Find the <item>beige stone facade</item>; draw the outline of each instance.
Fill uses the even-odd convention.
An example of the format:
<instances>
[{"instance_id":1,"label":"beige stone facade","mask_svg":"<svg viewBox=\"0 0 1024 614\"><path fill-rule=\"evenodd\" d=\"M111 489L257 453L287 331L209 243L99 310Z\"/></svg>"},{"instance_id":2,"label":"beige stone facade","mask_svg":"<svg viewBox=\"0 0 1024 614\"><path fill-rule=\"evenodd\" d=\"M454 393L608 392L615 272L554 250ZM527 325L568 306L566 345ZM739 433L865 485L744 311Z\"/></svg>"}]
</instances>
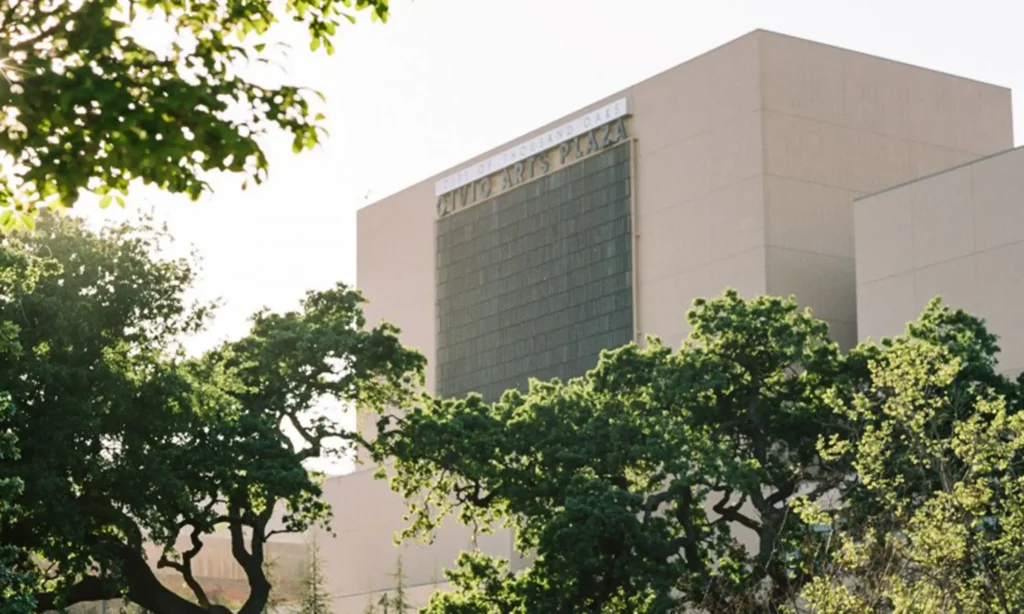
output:
<instances>
[{"instance_id":1,"label":"beige stone facade","mask_svg":"<svg viewBox=\"0 0 1024 614\"><path fill-rule=\"evenodd\" d=\"M915 319L930 299L939 295L945 303L985 318L989 329L1000 337L1000 369L1012 375L1024 370L1024 186L1024 147L982 158L855 200L857 290L860 337L877 339L901 333L909 320Z\"/></svg>"},{"instance_id":2,"label":"beige stone facade","mask_svg":"<svg viewBox=\"0 0 1024 614\"><path fill-rule=\"evenodd\" d=\"M746 294L792 295L830 323L837 340L848 347L857 340L858 309L853 200L888 186L1012 147L1011 95L1007 89L769 32L756 31L574 113L579 116L623 97L630 101L629 136L633 139L634 323L638 339L650 333L675 346L688 334L683 314L694 298L718 294L729 285ZM436 340L435 181L455 171L455 167L358 211L357 282L369 300L369 321L387 319L403 329L403 341L433 359ZM361 611L371 593L389 588L397 549L390 546L393 533L401 527L402 502L365 470L329 481L327 495L335 507L337 538L329 548L338 614ZM471 540L467 529L449 524L433 545L402 548L407 580L424 600L443 576L443 569ZM514 557L509 533L498 533L479 545L491 553ZM459 166L467 167L562 124L569 116ZM862 309L886 311L882 306L861 302ZM427 385L436 384L431 369Z\"/></svg>"},{"instance_id":3,"label":"beige stone facade","mask_svg":"<svg viewBox=\"0 0 1024 614\"><path fill-rule=\"evenodd\" d=\"M1015 296L1024 285L1003 280L1024 264L1024 213L1009 204L1021 194L1024 157L1017 151L856 201L878 190L1005 150L1013 146L1010 91L1000 87L769 32L755 31L360 210L357 216L357 283L368 299L368 321L387 320L401 327L403 342L428 356L427 388L435 390L438 319L436 219L450 204L439 205L434 183L612 102L628 99L632 252L633 332L637 340L650 333L676 347L688 333L684 315L694 298L717 295L730 286L747 295L791 295L830 323L836 340L849 347L861 336L895 333L919 311L924 297L937 293L983 312L1017 349L1008 351L1012 361L1024 362L1024 339L1013 336ZM325 495L334 508L336 538L322 538L336 614L360 613L379 592L393 587L396 558L401 551L408 586L420 606L435 588L444 588L443 573L460 551L473 545L470 531L449 521L432 545L393 546L394 533L403 527L404 503L365 468L328 481ZM477 541L486 552L509 557L521 568L507 531ZM984 309L968 289L990 287ZM361 420L360 428L372 438L373 423ZM969 225L974 231L968 240L961 235Z\"/></svg>"}]
</instances>

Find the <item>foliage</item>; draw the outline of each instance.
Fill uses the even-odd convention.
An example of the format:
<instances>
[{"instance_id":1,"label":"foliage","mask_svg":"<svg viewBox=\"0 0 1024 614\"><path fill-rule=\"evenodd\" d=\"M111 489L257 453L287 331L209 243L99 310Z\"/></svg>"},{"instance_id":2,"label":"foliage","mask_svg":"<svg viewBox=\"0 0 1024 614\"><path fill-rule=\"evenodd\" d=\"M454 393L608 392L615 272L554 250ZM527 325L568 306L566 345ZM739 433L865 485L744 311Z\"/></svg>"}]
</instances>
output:
<instances>
[{"instance_id":1,"label":"foliage","mask_svg":"<svg viewBox=\"0 0 1024 614\"><path fill-rule=\"evenodd\" d=\"M900 510L939 511L973 505L971 523L993 512L994 496L1017 496L1004 460L1016 450L1016 419L1009 418L998 398L1017 400L1017 385L996 375L995 341L979 320L933 303L903 337L875 346L865 344L844 355L829 339L826 325L788 300L768 297L744 300L731 290L711 301L698 300L687 316L693 332L676 353L651 338L643 350L634 344L603 353L595 369L571 381L531 382L527 392L510 391L491 405L472 395L464 399L428 399L404 416L382 416L375 451L378 460L392 459L392 487L411 500L409 535L430 536L443 517L457 512L462 522L513 528L518 551L535 559L530 569L512 574L507 561L465 553L449 576L455 591L435 594L425 611L434 614L529 612L570 613L668 612L757 613L801 610L808 596L821 607L842 590L840 562L829 530L837 521L822 510L845 509L870 521L895 517L880 494L891 490L888 480L911 474ZM936 382L910 377L897 360L903 348L933 348L949 394L966 395L955 417L955 434L945 436L949 454L975 446L989 469L971 478L969 491L934 494L941 480L930 474L898 439L906 413L887 416L881 408L906 406L899 394L935 393ZM1011 548L1000 561L1007 575L1017 570L1007 563L1020 552ZM930 525L933 537L950 528L950 520ZM1007 530L1019 521L1001 512ZM1005 477L1003 486L992 485L993 472ZM918 417L914 424L935 425L933 418ZM865 411L878 423L870 432ZM850 437L884 432L862 441Z\"/></svg>"},{"instance_id":2,"label":"foliage","mask_svg":"<svg viewBox=\"0 0 1024 614\"><path fill-rule=\"evenodd\" d=\"M306 470L304 461L345 453L359 437L316 409L325 396L372 410L402 404L421 380L423 357L402 348L391 325L367 329L358 293L343 286L307 294L299 310L280 314L258 312L248 335L195 359L184 356L176 340L204 325L211 306L186 302L184 298L196 274L192 260L160 257L167 236L146 221L92 232L79 222L55 215L42 215L37 233L9 236L0 249L0 259L45 260L50 268L32 288L20 287L0 299L0 322L15 332L19 353L0 356L0 390L9 390L16 412L0 424L0 431L17 435L21 458L0 460L0 479L19 476L25 486L14 513L0 516L0 540L56 564L45 566L46 586L36 594L38 611L85 601L125 597L155 614L199 614L212 605L192 571L192 561L215 530L230 537L233 556L244 571L251 590L241 614L260 614L271 588L264 573L265 545L277 532L300 532L330 516L321 498L320 478ZM195 597L193 604L162 585L145 561L142 536L164 549L158 566L179 571ZM283 514L281 528L269 529L274 513ZM173 548L181 535L187 545L181 553Z\"/></svg>"},{"instance_id":3,"label":"foliage","mask_svg":"<svg viewBox=\"0 0 1024 614\"><path fill-rule=\"evenodd\" d=\"M38 576L28 562L28 552L0 541L0 614L25 614L32 611L35 605L32 595ZM0 294L8 296L17 289L29 286L34 282L32 260L24 258L5 258L0 255ZM9 393L0 392L0 462L16 462L20 457L17 435L8 425L15 411ZM24 483L17 473L0 473L0 519L20 512L20 497L24 488ZM17 356L19 349L16 338L17 328L6 323L0 323L0 356Z\"/></svg>"},{"instance_id":4,"label":"foliage","mask_svg":"<svg viewBox=\"0 0 1024 614\"><path fill-rule=\"evenodd\" d=\"M372 599L363 610L364 614L408 614L417 610L412 604L407 593L406 578L400 553L396 560L395 572L392 576L395 580L393 594L389 592L382 593L375 603Z\"/></svg>"},{"instance_id":5,"label":"foliage","mask_svg":"<svg viewBox=\"0 0 1024 614\"><path fill-rule=\"evenodd\" d=\"M1020 453L1024 448L1024 413L1017 413L1004 394L1006 381L990 387L996 349L986 346L987 335L964 336L968 343L958 348L913 338L896 339L871 364L871 383L850 402L836 405L858 427L848 436L821 441L821 452L829 458L850 457L859 477L844 507L834 511L806 504L801 513L835 528L834 546L818 553L823 570L804 591L809 604L823 614L854 612L914 612L1007 613L1024 611L1024 476ZM930 314L943 313L933 305Z\"/></svg>"},{"instance_id":6,"label":"foliage","mask_svg":"<svg viewBox=\"0 0 1024 614\"><path fill-rule=\"evenodd\" d=\"M316 537L309 542L309 564L303 579L302 590L298 604L297 614L329 614L331 610L331 598L326 589L326 579L324 569L324 562Z\"/></svg>"},{"instance_id":7,"label":"foliage","mask_svg":"<svg viewBox=\"0 0 1024 614\"><path fill-rule=\"evenodd\" d=\"M25 551L5 545L0 541L0 614L26 614L33 611L35 605L31 595L35 579L31 571L25 568ZM19 496L23 489L23 483L18 477L0 477L0 518L15 512ZM0 462L18 460L17 440L13 433L0 427ZM13 412L8 395L4 394L0 396L0 425L4 424L6 420Z\"/></svg>"},{"instance_id":8,"label":"foliage","mask_svg":"<svg viewBox=\"0 0 1024 614\"><path fill-rule=\"evenodd\" d=\"M38 204L74 205L84 190L103 195L103 206L115 201L121 204L133 179L197 199L208 187L203 177L214 171L240 173L261 183L269 166L258 138L271 127L291 134L295 152L316 146L324 132L307 92L293 85L274 86L244 77L244 67L253 63L270 63L273 57L267 45L289 19L307 28L311 47L333 53L333 39L342 20L355 21L355 12L369 8L374 21L388 18L388 0L194 0L48 0L37 2L0 0L0 171L0 225L7 230L20 220L32 225L31 213Z\"/></svg>"},{"instance_id":9,"label":"foliage","mask_svg":"<svg viewBox=\"0 0 1024 614\"><path fill-rule=\"evenodd\" d=\"M526 610L554 612L660 612L677 605L676 591L682 591L687 601L714 612L753 611L792 597L799 580L779 550L795 547L809 537L809 529L788 514L787 499L806 485L825 493L832 482L814 483L811 478L828 470L815 451L816 435L836 428L825 391L844 386L845 361L827 335L827 327L788 301L766 297L747 302L731 291L718 300L700 303L687 315L694 332L679 352L673 353L651 338L645 350L632 344L603 354L597 368L571 382L531 382L528 393L509 392L491 406L478 399L436 400L398 420L382 419L379 453L397 457L394 487L407 496L426 490L428 506L413 506L414 531L431 530L439 516L429 513L433 506L445 514L458 502L463 520L491 524L499 520L515 529L518 550L537 557L530 573L514 580ZM505 574L496 564L468 558L460 580L465 585L480 573L498 578ZM754 546L751 553L739 547L729 528L741 524ZM458 611L451 596L434 600L428 612Z\"/></svg>"},{"instance_id":10,"label":"foliage","mask_svg":"<svg viewBox=\"0 0 1024 614\"><path fill-rule=\"evenodd\" d=\"M388 610L389 614L408 614L414 611L415 609L410 602L406 586L406 577L402 560L401 554L399 554L396 560L395 572L393 576L395 580L395 585L393 594L391 597Z\"/></svg>"}]
</instances>

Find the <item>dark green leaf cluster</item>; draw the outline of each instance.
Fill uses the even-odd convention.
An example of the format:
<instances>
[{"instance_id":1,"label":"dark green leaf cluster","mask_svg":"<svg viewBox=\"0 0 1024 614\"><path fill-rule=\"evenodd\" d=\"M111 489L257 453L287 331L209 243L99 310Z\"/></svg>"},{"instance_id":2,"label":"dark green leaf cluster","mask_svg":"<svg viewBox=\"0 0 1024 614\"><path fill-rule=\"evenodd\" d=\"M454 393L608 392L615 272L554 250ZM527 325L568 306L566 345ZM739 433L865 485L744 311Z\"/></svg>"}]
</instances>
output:
<instances>
[{"instance_id":1,"label":"dark green leaf cluster","mask_svg":"<svg viewBox=\"0 0 1024 614\"><path fill-rule=\"evenodd\" d=\"M603 353L594 370L567 382L531 382L527 392L510 391L491 405L474 396L463 399L430 399L401 417L385 416L378 423L377 459L393 461L392 487L412 501L408 535L429 534L449 512L488 528L503 525L515 530L517 549L534 560L531 568L514 574L503 561L467 554L449 575L456 591L435 595L426 611L438 614L533 612L557 613L678 612L739 613L799 611L809 582L835 571L837 550L829 546L838 529L881 519L882 500L857 477L862 468L854 446L832 451L829 444L858 439L882 412L851 413L849 408L894 397L894 391L877 387L878 367L903 345L941 347L961 365L951 377L951 394L976 395L982 388L1016 404L1018 386L996 373L996 342L979 320L933 303L902 338L843 352L829 339L827 325L789 300L764 296L746 301L732 290L717 299L697 301L687 317L692 331L680 350L673 352L651 338L643 349L634 344ZM926 498L940 480L929 465L911 470L912 456L896 453L889 461L904 464L886 469L908 478L901 486ZM957 416L939 416L933 427L948 430L979 404L966 401ZM886 443L898 452L900 439Z\"/></svg>"},{"instance_id":2,"label":"dark green leaf cluster","mask_svg":"<svg viewBox=\"0 0 1024 614\"><path fill-rule=\"evenodd\" d=\"M207 322L212 306L185 301L197 273L192 260L161 257L166 235L147 221L92 232L82 223L57 215L42 215L37 232L9 237L0 248L0 258L39 265L34 284L8 285L0 301L0 321L11 334L11 352L0 353L0 389L9 391L15 412L0 421L0 433L14 433L21 457L0 459L0 480L17 477L25 487L15 500L14 512L0 517L0 541L46 562L44 584L36 594L39 610L123 595L155 614L201 612L216 605L192 573L192 560L202 551L204 538L217 531L231 540L233 556L245 573L252 592L240 612L260 614L269 597L270 585L265 572L265 545L277 533L302 531L330 516L321 496L321 477L306 469L306 460L344 453L359 437L343 428L336 413L320 411L324 400L372 411L405 402L422 380L423 357L400 346L393 326L365 327L360 294L343 286L308 294L298 311L256 314L250 334L195 359L184 356L178 341ZM180 572L195 601L186 600L160 584L144 557L147 541L164 549L158 566Z\"/></svg>"},{"instance_id":3,"label":"dark green leaf cluster","mask_svg":"<svg viewBox=\"0 0 1024 614\"><path fill-rule=\"evenodd\" d=\"M122 199L134 179L196 199L208 188L205 178L213 171L240 173L261 183L269 166L258 137L269 129L280 129L291 135L295 152L314 147L325 133L305 91L293 85L265 85L243 75L248 64L271 62L265 40L284 19L306 26L314 50L323 46L329 54L340 21L355 21L354 11L369 10L374 20L387 20L388 0L286 0L283 4L266 0L48 0L40 2L0 1L0 149L4 173L0 193L0 226L9 229L27 214L40 204L73 205L85 190L104 195L103 206Z\"/></svg>"},{"instance_id":4,"label":"dark green leaf cluster","mask_svg":"<svg viewBox=\"0 0 1024 614\"><path fill-rule=\"evenodd\" d=\"M38 576L29 564L26 551L0 543L0 614L28 614L34 610L35 604L32 594L36 586ZM8 395L2 394L0 398L0 461L16 461L19 457L16 434L3 426L14 412ZM23 481L15 476L0 477L0 517L17 513L18 499L23 490ZM0 346L0 352L5 350Z\"/></svg>"}]
</instances>

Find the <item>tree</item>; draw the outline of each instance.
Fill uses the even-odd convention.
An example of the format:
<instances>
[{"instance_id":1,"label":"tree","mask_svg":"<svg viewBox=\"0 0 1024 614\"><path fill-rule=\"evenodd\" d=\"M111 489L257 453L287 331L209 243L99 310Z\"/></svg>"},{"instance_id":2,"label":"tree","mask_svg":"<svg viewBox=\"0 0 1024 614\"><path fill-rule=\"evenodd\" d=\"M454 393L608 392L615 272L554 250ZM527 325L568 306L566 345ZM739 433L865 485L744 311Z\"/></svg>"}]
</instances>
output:
<instances>
[{"instance_id":1,"label":"tree","mask_svg":"<svg viewBox=\"0 0 1024 614\"><path fill-rule=\"evenodd\" d=\"M989 334L964 328L956 346L910 336L888 343L871 362L871 384L837 408L857 427L849 435L819 442L823 456L850 459L858 474L842 507L830 509L805 502L798 508L806 518L830 527L835 533L830 545L816 554L820 572L803 592L810 606L823 614L854 612L1009 613L1024 610L1024 439L1024 413L1020 413L1010 381L994 377L996 348ZM925 315L951 315L934 303Z\"/></svg>"},{"instance_id":2,"label":"tree","mask_svg":"<svg viewBox=\"0 0 1024 614\"><path fill-rule=\"evenodd\" d=\"M38 574L31 562L28 551L0 541L0 614L25 614L32 611L36 605L32 596L38 580ZM25 256L0 253L0 295L9 296L20 289L30 289L37 280L41 270L38 262ZM15 411L9 393L0 390L0 463L10 463L18 461L20 455L17 435L10 426L10 420ZM2 472L0 476L0 519L22 512L20 499L24 489L24 482L16 472ZM17 341L17 327L8 322L0 322L0 356L15 357L20 353L20 347Z\"/></svg>"},{"instance_id":3,"label":"tree","mask_svg":"<svg viewBox=\"0 0 1024 614\"><path fill-rule=\"evenodd\" d=\"M21 219L32 225L31 213L39 204L74 205L84 190L103 195L102 205L122 201L133 179L197 199L208 187L205 179L211 171L241 173L259 183L265 176L269 163L258 139L273 127L292 135L295 152L316 146L323 133L320 115L311 108L308 92L293 85L274 86L244 77L244 64L273 60L266 45L287 18L307 28L312 49L333 52L332 41L342 20L355 21L355 11L369 9L374 20L388 18L388 0L285 0L273 3L238 0L104 0L25 2L18 0L0 0L0 136L0 209L0 226L8 230ZM161 47L131 27L149 19L166 27L173 40Z\"/></svg>"},{"instance_id":4,"label":"tree","mask_svg":"<svg viewBox=\"0 0 1024 614\"><path fill-rule=\"evenodd\" d=\"M303 466L307 460L346 453L359 438L316 407L324 396L371 410L403 405L422 380L423 357L402 347L391 325L368 328L361 311L362 296L345 286L309 293L295 312L255 314L250 334L195 359L184 356L177 340L206 323L212 308L183 299L196 274L191 259L165 259L158 254L167 237L147 222L91 232L80 222L54 215L42 215L38 232L10 237L0 248L3 259L41 259L58 268L41 277L33 289L19 289L0 300L0 323L15 330L20 353L0 355L0 389L10 392L15 412L0 424L0 431L17 435L21 458L0 460L0 480L18 475L25 485L14 513L0 516L0 540L44 560L45 584L35 594L37 611L83 602L124 597L155 614L198 614L213 608L191 565L209 535L218 530L229 537L233 554L251 587L241 614L260 614L269 598L270 586L264 571L267 541L280 532L300 532L329 518L329 507L321 500L321 479ZM143 546L148 541L164 548L159 566L179 571L194 597L186 600L161 584L146 561ZM173 549L179 534L190 544L182 553ZM283 515L280 524L270 522L277 512Z\"/></svg>"},{"instance_id":5,"label":"tree","mask_svg":"<svg viewBox=\"0 0 1024 614\"><path fill-rule=\"evenodd\" d=\"M406 586L406 579L401 554L399 554L396 560L395 572L392 576L395 580L395 586L393 594L386 591L374 602L371 597L365 609L363 614L409 614L417 609L410 602Z\"/></svg>"},{"instance_id":6,"label":"tree","mask_svg":"<svg viewBox=\"0 0 1024 614\"><path fill-rule=\"evenodd\" d=\"M329 614L331 610L330 603L331 599L326 589L326 578L324 572L324 564L317 540L315 536L309 543L309 563L303 583L298 605L298 614Z\"/></svg>"},{"instance_id":7,"label":"tree","mask_svg":"<svg viewBox=\"0 0 1024 614\"><path fill-rule=\"evenodd\" d=\"M400 552L396 559L395 571L393 575L395 582L394 594L391 597L389 604L389 614L408 614L416 609L410 603L406 585L406 577Z\"/></svg>"},{"instance_id":8,"label":"tree","mask_svg":"<svg viewBox=\"0 0 1024 614\"><path fill-rule=\"evenodd\" d=\"M275 614L283 603L276 589L276 582L277 561L270 557L266 557L263 564L264 574L268 582L272 587L264 607L262 614Z\"/></svg>"},{"instance_id":9,"label":"tree","mask_svg":"<svg viewBox=\"0 0 1024 614\"><path fill-rule=\"evenodd\" d=\"M27 614L32 611L35 605L32 596L35 578L30 568L26 568L26 552L0 543L0 614ZM23 481L14 477L0 477L0 517L14 513L17 500L23 489ZM0 462L18 460L17 441L13 433L0 428ZM7 394L1 394L0 399L0 425L13 412Z\"/></svg>"},{"instance_id":10,"label":"tree","mask_svg":"<svg viewBox=\"0 0 1024 614\"><path fill-rule=\"evenodd\" d=\"M462 520L506 524L515 529L517 550L537 557L532 569L499 588L493 582L508 577L507 564L468 555L451 579L459 591L434 597L428 612L456 612L475 599L481 612L502 611L479 602L482 594L538 612L660 612L689 603L710 612L771 611L795 596L802 580L781 554L811 537L811 528L788 514L787 499L802 489L826 493L835 483L815 447L816 435L838 429L825 392L847 386L847 363L828 336L827 326L786 300L765 297L746 302L732 291L717 300L697 303L687 316L694 330L680 352L673 353L652 338L644 350L633 344L603 353L597 368L570 382L531 382L526 394L511 390L491 406L476 396L455 400L435 400L401 418L382 418L377 453L395 457L395 488L408 497L427 492L427 506L413 506L413 532L433 529L439 517L459 506ZM741 547L736 537L743 537L752 549ZM735 525L745 530L734 537Z\"/></svg>"},{"instance_id":11,"label":"tree","mask_svg":"<svg viewBox=\"0 0 1024 614\"><path fill-rule=\"evenodd\" d=\"M392 487L409 498L412 523L405 535L430 534L443 517L456 512L464 522L513 528L518 552L536 557L531 568L512 574L507 561L467 552L448 575L454 591L433 595L425 612L454 614L520 611L617 613L648 612L762 613L800 610L823 572L822 552L830 543L829 527L814 510L850 507L866 498L856 477L862 459L819 443L841 442L863 429L864 418L848 409L876 397L878 365L900 343L936 346L961 361L955 386L964 391L988 385L1016 399L1016 385L995 374L994 341L978 320L933 304L900 341L863 345L845 355L829 340L827 326L791 301L767 296L745 301L732 290L711 301L698 300L687 316L693 331L677 353L650 339L643 350L634 344L603 353L595 369L571 381L531 382L527 392L510 391L490 406L472 395L464 399L428 399L404 416L382 416L375 450L378 460L392 460ZM913 458L895 451L897 460L909 466ZM920 482L918 492L930 492L931 482Z\"/></svg>"}]
</instances>

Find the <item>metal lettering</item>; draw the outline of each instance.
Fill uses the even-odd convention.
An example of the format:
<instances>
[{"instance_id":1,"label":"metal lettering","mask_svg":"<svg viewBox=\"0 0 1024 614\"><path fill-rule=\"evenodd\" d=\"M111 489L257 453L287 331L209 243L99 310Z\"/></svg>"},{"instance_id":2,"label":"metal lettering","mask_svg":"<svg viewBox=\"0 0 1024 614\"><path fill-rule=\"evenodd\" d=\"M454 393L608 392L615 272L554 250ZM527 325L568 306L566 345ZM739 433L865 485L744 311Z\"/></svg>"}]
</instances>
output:
<instances>
[{"instance_id":1,"label":"metal lettering","mask_svg":"<svg viewBox=\"0 0 1024 614\"><path fill-rule=\"evenodd\" d=\"M541 174L545 174L550 170L550 165L547 153L545 153L540 156L541 170Z\"/></svg>"},{"instance_id":2,"label":"metal lettering","mask_svg":"<svg viewBox=\"0 0 1024 614\"><path fill-rule=\"evenodd\" d=\"M615 134L615 138L614 142L618 142L627 139L628 137L625 120L625 118L618 118L614 124L616 129Z\"/></svg>"},{"instance_id":3,"label":"metal lettering","mask_svg":"<svg viewBox=\"0 0 1024 614\"><path fill-rule=\"evenodd\" d=\"M560 163L564 164L571 151L571 141L569 142L563 142L559 147Z\"/></svg>"},{"instance_id":4,"label":"metal lettering","mask_svg":"<svg viewBox=\"0 0 1024 614\"><path fill-rule=\"evenodd\" d=\"M568 139L558 144L558 165L564 165L574 160L578 160L629 138L625 117L620 117L603 124L597 122L606 120L613 110L607 110L603 113L591 115L583 124L596 127L572 138L572 125L564 126L564 135ZM555 164L551 159L554 154L553 149L543 150L546 139L553 148L552 137L558 138L556 132L521 145L516 149L506 152L507 166L501 169L500 191L511 189L526 181L547 174ZM482 176L450 190L438 197L436 205L437 217L443 217L488 198L492 195L495 170L493 174ZM480 164L476 169L478 173L484 173L485 164ZM450 179L462 182L461 175Z\"/></svg>"}]
</instances>

